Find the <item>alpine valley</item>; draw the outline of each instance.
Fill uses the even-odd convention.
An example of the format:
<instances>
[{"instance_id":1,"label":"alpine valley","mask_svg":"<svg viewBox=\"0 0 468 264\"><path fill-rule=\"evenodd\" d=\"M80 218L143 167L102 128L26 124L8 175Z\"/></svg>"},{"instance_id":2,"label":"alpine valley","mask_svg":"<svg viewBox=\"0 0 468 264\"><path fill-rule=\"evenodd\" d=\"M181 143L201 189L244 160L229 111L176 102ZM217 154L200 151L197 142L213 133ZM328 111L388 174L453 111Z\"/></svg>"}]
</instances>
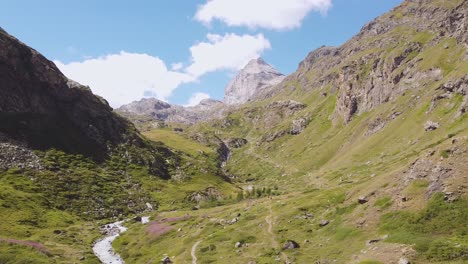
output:
<instances>
[{"instance_id":1,"label":"alpine valley","mask_svg":"<svg viewBox=\"0 0 468 264\"><path fill-rule=\"evenodd\" d=\"M309 53L294 73L285 76L261 58L250 61L226 86L224 101L205 99L195 106L185 107L147 97L113 110L104 98L94 95L89 88L69 79L50 61L0 28L0 263L107 263L147 264L154 263L311 263L394 264L425 263L468 263L468 25L468 0L406 0L389 12L365 25L358 34L339 47L324 46Z\"/></svg>"}]
</instances>

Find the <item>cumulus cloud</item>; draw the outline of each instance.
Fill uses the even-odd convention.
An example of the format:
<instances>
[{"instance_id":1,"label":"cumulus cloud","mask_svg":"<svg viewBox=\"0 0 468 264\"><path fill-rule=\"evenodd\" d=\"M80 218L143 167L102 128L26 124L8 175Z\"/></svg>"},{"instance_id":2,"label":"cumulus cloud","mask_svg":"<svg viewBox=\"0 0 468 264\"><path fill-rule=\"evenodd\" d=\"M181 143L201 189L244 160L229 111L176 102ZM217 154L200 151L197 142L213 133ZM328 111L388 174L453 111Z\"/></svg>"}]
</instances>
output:
<instances>
[{"instance_id":1,"label":"cumulus cloud","mask_svg":"<svg viewBox=\"0 0 468 264\"><path fill-rule=\"evenodd\" d=\"M189 99L188 103L185 105L183 105L187 107L191 106L194 106L198 105L201 101L205 99L209 99L210 97L210 95L205 93L197 92L198 93L194 93Z\"/></svg>"},{"instance_id":2,"label":"cumulus cloud","mask_svg":"<svg viewBox=\"0 0 468 264\"><path fill-rule=\"evenodd\" d=\"M95 58L87 58L81 62L74 62L66 64L59 61L54 61L57 66L67 77L85 85L89 85L94 93L104 97L114 107L118 107L124 104L146 97L155 97L166 102L175 89L183 83L197 82L205 73L224 70L237 70L246 65L249 60L260 56L263 51L270 48L270 42L262 34L254 35L243 35L229 34L223 35L208 34L205 41L196 44L190 48L191 60L187 63L177 63L171 64L169 70L164 61L159 58L146 54L130 53L123 51L117 54L113 54ZM206 94L196 93L187 105L192 105L200 100L208 98Z\"/></svg>"},{"instance_id":3,"label":"cumulus cloud","mask_svg":"<svg viewBox=\"0 0 468 264\"><path fill-rule=\"evenodd\" d=\"M173 71L177 71L181 70L184 66L183 63L173 63L172 65L171 63L171 68Z\"/></svg>"},{"instance_id":4,"label":"cumulus cloud","mask_svg":"<svg viewBox=\"0 0 468 264\"><path fill-rule=\"evenodd\" d=\"M200 6L195 16L195 19L205 24L209 24L214 20L219 20L230 26L245 26L251 28L263 28L277 30L285 30L300 27L301 23L308 13L315 11L325 14L332 5L332 0L234 0L208 0L204 5Z\"/></svg>"},{"instance_id":5,"label":"cumulus cloud","mask_svg":"<svg viewBox=\"0 0 468 264\"><path fill-rule=\"evenodd\" d=\"M180 84L194 81L194 78L188 74L169 70L161 59L145 54L130 53L122 51L118 54L108 55L93 59L88 59L82 62L74 62L67 64L58 61L54 61L58 68L68 77L85 85L89 85L94 93L102 96L107 99L113 107L117 107L121 105L141 98L147 96L153 96L165 101Z\"/></svg>"},{"instance_id":6,"label":"cumulus cloud","mask_svg":"<svg viewBox=\"0 0 468 264\"><path fill-rule=\"evenodd\" d=\"M249 60L259 57L264 51L270 49L271 45L269 41L263 34L251 35L239 35L231 33L223 36L215 34L207 34L207 42L202 42L195 45L190 48L192 64L186 68L185 71L193 76L198 77L210 72L222 70L238 70L245 66Z\"/></svg>"}]
</instances>

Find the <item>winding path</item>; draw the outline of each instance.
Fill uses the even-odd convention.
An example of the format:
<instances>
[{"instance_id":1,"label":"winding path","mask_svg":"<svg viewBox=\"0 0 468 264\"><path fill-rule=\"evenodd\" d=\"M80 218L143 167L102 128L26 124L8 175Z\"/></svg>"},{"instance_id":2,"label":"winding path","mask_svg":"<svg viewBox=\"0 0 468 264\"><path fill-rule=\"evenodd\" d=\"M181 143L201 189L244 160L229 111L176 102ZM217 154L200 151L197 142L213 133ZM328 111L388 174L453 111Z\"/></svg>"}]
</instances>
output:
<instances>
[{"instance_id":1,"label":"winding path","mask_svg":"<svg viewBox=\"0 0 468 264\"><path fill-rule=\"evenodd\" d=\"M197 264L196 249L198 246L202 241L200 241L202 240L198 241L192 246L191 250L192 264Z\"/></svg>"},{"instance_id":2,"label":"winding path","mask_svg":"<svg viewBox=\"0 0 468 264\"><path fill-rule=\"evenodd\" d=\"M279 249L279 244L276 239L275 235L273 232L273 214L271 206L271 202L270 204L269 209L269 215L265 217L265 220L268 226L267 231L270 234L273 247L276 249ZM287 263L291 263L289 260L288 256L283 252L281 252L280 254L284 259L286 264Z\"/></svg>"}]
</instances>

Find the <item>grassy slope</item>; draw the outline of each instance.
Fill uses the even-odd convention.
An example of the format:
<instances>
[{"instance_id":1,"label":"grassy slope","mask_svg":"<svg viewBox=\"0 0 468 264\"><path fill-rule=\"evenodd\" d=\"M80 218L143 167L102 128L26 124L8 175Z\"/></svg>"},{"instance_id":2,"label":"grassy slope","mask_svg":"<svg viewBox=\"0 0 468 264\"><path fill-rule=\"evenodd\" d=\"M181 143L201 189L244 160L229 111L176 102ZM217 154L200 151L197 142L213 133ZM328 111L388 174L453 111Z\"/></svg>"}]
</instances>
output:
<instances>
[{"instance_id":1,"label":"grassy slope","mask_svg":"<svg viewBox=\"0 0 468 264\"><path fill-rule=\"evenodd\" d=\"M0 238L36 242L42 244L50 254L43 254L38 250L29 246L14 244L0 241L0 263L75 263L99 263L91 251L91 245L100 235L97 227L116 218L126 218L133 214L139 214L146 209L145 203L149 202L160 210L170 210L193 207L195 204L185 199L190 193L202 191L209 187L215 187L227 197L233 190L232 186L219 176L215 152L208 147L191 142L170 131L152 132L147 137L156 141L165 141L177 153L175 157L168 158L168 162L178 162L172 172L174 180L165 180L150 174L147 168L127 163L116 156L101 164L96 164L91 160L79 155L70 155L53 149L39 154L46 169L40 173L27 170L11 169L0 173L0 216ZM214 205L208 201L200 205L205 207Z\"/></svg>"},{"instance_id":2,"label":"grassy slope","mask_svg":"<svg viewBox=\"0 0 468 264\"><path fill-rule=\"evenodd\" d=\"M460 263L468 244L464 222L466 218L467 199L466 194L456 204L445 206L436 197L427 205L426 196L428 183L417 181L407 187L403 181L404 172L411 162L433 150L437 153L435 159L443 158L463 172L466 168L463 164L467 157L465 152L454 158L447 156L446 149L450 148L453 137L461 140L461 146L466 146L468 133L467 116L457 114L464 97L455 94L450 98L438 100L434 109L429 108L439 85L466 73L468 61L459 59L463 49L450 38L433 47L408 58L421 62L416 66L423 70L440 67L445 77L437 82L421 81L420 89L409 90L403 95L368 112L355 116L351 122L345 125L334 117L335 95L321 96L321 91L312 91L305 94L298 89L291 95L279 95L264 102L256 102L230 114L226 121L216 121L210 124L200 124L190 129L188 133L215 133L222 138L242 137L250 141L245 147L234 149L226 170L237 177L237 184L244 186L266 187L279 190L273 200L262 198L202 211L184 211L160 214L159 217L191 215L191 220L176 222L173 231L161 237L148 237L145 227L135 227L116 242L117 249L133 263L146 263L151 260L159 260L166 253L178 263L191 263L190 248L199 240L203 240L195 251L200 263L219 263L227 260L242 263L255 260L259 263L274 263L277 257L285 259L267 231L266 216L274 219L273 232L279 245L292 238L301 244L301 249L284 251L288 259L296 263L308 263L332 261L339 263L375 263L393 261L405 250L411 252L411 243L420 243L413 258L422 263ZM264 108L270 101L288 98L307 103L308 107L292 116L286 117L272 128L266 131L249 117L252 112L261 117L265 115ZM292 120L306 115L311 117L309 126L300 136L286 135L270 143L257 144L265 133L286 129ZM365 242L388 233L389 239L379 245L381 253L372 255ZM379 118L387 120L383 129L371 135L366 134L368 125ZM239 222L233 225L218 224L219 219L232 219L238 212L242 215ZM430 120L440 123L440 128L430 132L424 131L424 124ZM429 34L409 34L415 41L428 42L433 36ZM396 216L402 229L389 229L388 220ZM371 201L364 205L357 205L357 197L372 194ZM400 192L411 197L411 201L402 206L400 201ZM450 223L451 229L446 232L439 232L438 226ZM234 243L245 240L249 246L235 249ZM318 224L326 218L331 223L322 229ZM315 217L306 220L301 217L306 211ZM426 215L433 210L439 211L439 215L432 220L433 215ZM388 119L394 112L402 112L394 120ZM455 178L456 186L463 183L463 178ZM386 54L397 53L402 51L386 50ZM400 233L409 233L404 238Z\"/></svg>"}]
</instances>

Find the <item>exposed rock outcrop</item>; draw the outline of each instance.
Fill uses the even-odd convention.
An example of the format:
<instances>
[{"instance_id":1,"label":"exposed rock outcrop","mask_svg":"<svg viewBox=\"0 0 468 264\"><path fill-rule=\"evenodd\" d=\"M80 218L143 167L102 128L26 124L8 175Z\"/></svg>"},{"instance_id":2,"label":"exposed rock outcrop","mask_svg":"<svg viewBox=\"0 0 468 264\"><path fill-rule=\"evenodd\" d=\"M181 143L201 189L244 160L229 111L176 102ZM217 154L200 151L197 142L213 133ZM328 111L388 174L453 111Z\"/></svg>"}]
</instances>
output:
<instances>
[{"instance_id":1,"label":"exposed rock outcrop","mask_svg":"<svg viewBox=\"0 0 468 264\"><path fill-rule=\"evenodd\" d=\"M125 144L141 147L149 147L135 130L132 124L112 112L112 109L105 100L93 94L90 89L66 78L53 63L31 48L22 43L0 28L0 131L6 139L22 142L27 148L40 149L57 148L68 152L84 154L99 159L106 157L111 149L120 145Z\"/></svg>"},{"instance_id":2,"label":"exposed rock outcrop","mask_svg":"<svg viewBox=\"0 0 468 264\"><path fill-rule=\"evenodd\" d=\"M282 83L265 90L259 94L257 98L267 98L276 95L296 91L298 86L304 91L318 90L327 96L337 96L334 117L349 123L355 116L375 108L380 105L394 100L409 90L419 90L427 88L427 84L434 83L443 79L450 73L450 69L430 58L434 52L437 56L452 52L461 52L460 62L468 57L466 42L468 36L467 29L468 1L442 2L426 0L412 0L404 2L390 12L365 25L357 35L340 47L322 47L310 53L304 61L300 63L297 71L286 78ZM466 112L466 95L460 111L461 115ZM458 83L458 79L451 82Z\"/></svg>"},{"instance_id":3,"label":"exposed rock outcrop","mask_svg":"<svg viewBox=\"0 0 468 264\"><path fill-rule=\"evenodd\" d=\"M261 58L258 58L250 61L226 87L225 92L224 102L229 105L243 104L254 98L256 94L264 90L281 82L285 77L285 76L268 64Z\"/></svg>"},{"instance_id":4,"label":"exposed rock outcrop","mask_svg":"<svg viewBox=\"0 0 468 264\"><path fill-rule=\"evenodd\" d=\"M248 143L249 142L245 139L241 138L231 138L233 139L229 139L227 143L229 147L236 148L240 148Z\"/></svg>"}]
</instances>

